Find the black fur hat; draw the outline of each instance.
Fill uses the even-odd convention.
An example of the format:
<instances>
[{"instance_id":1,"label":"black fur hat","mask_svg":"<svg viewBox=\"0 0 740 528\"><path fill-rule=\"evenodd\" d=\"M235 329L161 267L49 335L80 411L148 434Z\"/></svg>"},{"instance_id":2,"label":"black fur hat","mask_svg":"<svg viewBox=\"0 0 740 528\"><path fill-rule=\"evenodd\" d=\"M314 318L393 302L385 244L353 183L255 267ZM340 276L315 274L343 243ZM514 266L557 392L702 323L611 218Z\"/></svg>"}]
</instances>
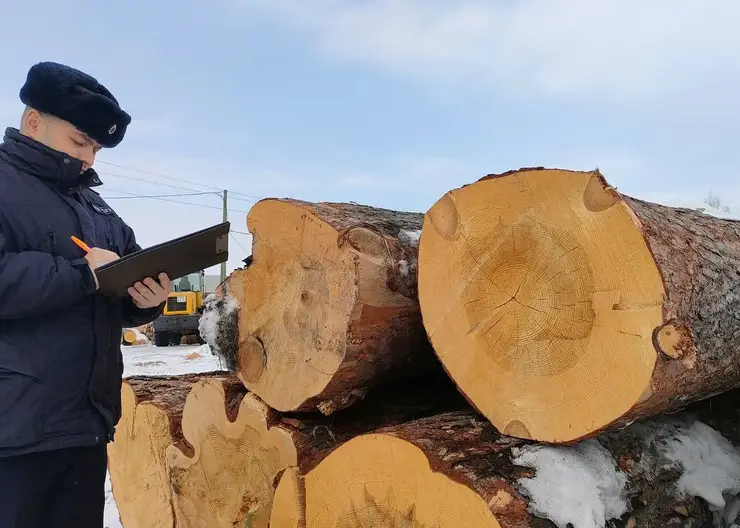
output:
<instances>
[{"instance_id":1,"label":"black fur hat","mask_svg":"<svg viewBox=\"0 0 740 528\"><path fill-rule=\"evenodd\" d=\"M53 62L41 62L31 67L28 73L26 82L20 90L20 98L23 103L39 111L69 122L103 146L109 148L116 147L122 140L132 117L122 110L114 96L93 77L73 68Z\"/></svg>"}]
</instances>

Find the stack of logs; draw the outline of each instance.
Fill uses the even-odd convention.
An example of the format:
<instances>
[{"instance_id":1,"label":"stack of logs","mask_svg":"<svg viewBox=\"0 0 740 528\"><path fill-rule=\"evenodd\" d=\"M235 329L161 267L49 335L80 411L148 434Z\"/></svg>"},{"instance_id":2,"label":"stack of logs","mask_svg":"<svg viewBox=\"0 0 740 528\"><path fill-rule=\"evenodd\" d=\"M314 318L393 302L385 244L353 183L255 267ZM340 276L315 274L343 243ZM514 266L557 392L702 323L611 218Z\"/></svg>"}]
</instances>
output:
<instances>
[{"instance_id":1,"label":"stack of logs","mask_svg":"<svg viewBox=\"0 0 740 528\"><path fill-rule=\"evenodd\" d=\"M266 199L253 206L246 221L254 240L249 266L234 272L207 310L218 313L216 337L209 345L224 361L224 371L184 376L127 378L122 389L123 410L109 462L114 495L124 528L329 528L410 527L466 528L710 526L740 483L717 484L726 496L710 497L679 482L686 468L671 455L670 442L686 442L696 428L709 424L728 456L735 456L740 411L719 401L740 385L740 222L638 200L619 193L599 173L534 168L493 175L443 195L425 214L392 211L353 204L308 203L289 199ZM564 455L586 468L606 459L609 471L588 491L602 503L590 506L572 490L583 485L563 477L548 499L535 484L548 478L532 460L553 456L549 474Z\"/></svg>"}]
</instances>

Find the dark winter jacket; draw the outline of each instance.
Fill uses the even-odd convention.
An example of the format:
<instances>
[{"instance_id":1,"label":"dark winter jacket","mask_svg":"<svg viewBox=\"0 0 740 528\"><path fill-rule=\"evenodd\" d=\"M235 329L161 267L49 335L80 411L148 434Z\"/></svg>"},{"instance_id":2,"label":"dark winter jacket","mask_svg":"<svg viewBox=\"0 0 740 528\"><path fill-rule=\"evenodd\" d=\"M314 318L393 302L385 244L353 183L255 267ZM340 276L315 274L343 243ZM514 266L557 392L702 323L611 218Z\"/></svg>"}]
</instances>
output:
<instances>
[{"instance_id":1,"label":"dark winter jacket","mask_svg":"<svg viewBox=\"0 0 740 528\"><path fill-rule=\"evenodd\" d=\"M97 444L112 440L115 426L120 417L120 395L122 372L120 341L122 327L145 324L161 314L162 306L147 311L137 308L129 296L123 299L107 298L96 292L94 278L84 259L84 252L69 239L73 234L88 244L113 251L122 256L139 249L132 231L92 188L101 184L97 174L91 169L80 175L81 162L21 135L16 129L8 128L0 148L0 457L36 451Z\"/></svg>"}]
</instances>

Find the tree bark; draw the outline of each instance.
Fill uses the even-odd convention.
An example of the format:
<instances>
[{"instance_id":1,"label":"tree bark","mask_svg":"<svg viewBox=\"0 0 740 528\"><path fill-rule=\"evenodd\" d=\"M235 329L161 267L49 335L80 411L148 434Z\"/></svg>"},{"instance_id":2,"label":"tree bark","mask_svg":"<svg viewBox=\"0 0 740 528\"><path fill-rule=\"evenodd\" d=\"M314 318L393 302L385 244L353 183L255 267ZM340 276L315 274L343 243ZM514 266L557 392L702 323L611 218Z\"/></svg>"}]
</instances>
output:
<instances>
[{"instance_id":1,"label":"tree bark","mask_svg":"<svg viewBox=\"0 0 740 528\"><path fill-rule=\"evenodd\" d=\"M130 377L124 380L122 386L122 415L116 430L115 440L108 447L108 465L113 493L123 525L144 528L174 527L174 517L164 454L169 445L180 445L185 451L189 448L181 433L181 419L186 396L194 384L203 379L222 380L227 373L215 372L195 375L175 376Z\"/></svg>"},{"instance_id":2,"label":"tree bark","mask_svg":"<svg viewBox=\"0 0 740 528\"><path fill-rule=\"evenodd\" d=\"M167 449L167 464L172 490L173 504L178 528L209 528L215 526L249 526L253 528L266 528L271 521L276 484L285 471L303 473L310 470L338 446L357 435L385 425L399 423L436 412L440 409L459 408L466 403L449 380L444 385L433 385L412 394L389 387L346 410L338 412L329 417L319 413L284 415L270 408L252 393L232 389L230 393L223 384L207 380L194 385L184 407L182 425L184 437L193 450L185 454L175 445ZM291 513L300 513L301 498L290 492L294 502L290 510L281 507L280 514L287 523Z\"/></svg>"},{"instance_id":3,"label":"tree bark","mask_svg":"<svg viewBox=\"0 0 740 528\"><path fill-rule=\"evenodd\" d=\"M245 269L235 271L224 286L224 300L212 302L206 317L221 321L210 325L214 332L202 332L232 370L236 371L248 389L278 411L319 411L327 415L351 405L377 385L434 370L442 372L425 335L419 310L416 286L417 237L423 215L341 203L310 203L286 199L269 199L258 202L248 214L248 227L253 236L252 260Z\"/></svg>"},{"instance_id":4,"label":"tree bark","mask_svg":"<svg viewBox=\"0 0 740 528\"><path fill-rule=\"evenodd\" d=\"M707 502L695 494L682 492L679 480L685 468L670 456L691 436L691 427L707 427L689 418L655 420L569 446L549 446L500 435L485 419L470 410L441 414L360 435L340 446L303 477L286 473L279 486L280 504L275 503L276 521L270 528L359 528L377 526L413 528L456 528L463 525L479 528L591 528L595 527L648 528L670 527L701 528L712 525L713 510ZM721 442L703 444L703 436L696 444L696 455L709 460ZM721 483L716 489L737 492L736 483ZM303 495L305 511L296 513L297 495ZM711 488L711 479L704 483Z\"/></svg>"},{"instance_id":5,"label":"tree bark","mask_svg":"<svg viewBox=\"0 0 740 528\"><path fill-rule=\"evenodd\" d=\"M707 216L697 211L672 208L631 198L615 191L599 173L543 169L539 168L488 176L475 183L446 193L426 214L419 250L419 298L426 331L442 364L474 406L505 434L544 442L568 443L591 437L604 430L621 428L636 420L669 411L740 385L740 348L735 345L740 337L740 293L737 289L740 257L740 222Z\"/></svg>"}]
</instances>

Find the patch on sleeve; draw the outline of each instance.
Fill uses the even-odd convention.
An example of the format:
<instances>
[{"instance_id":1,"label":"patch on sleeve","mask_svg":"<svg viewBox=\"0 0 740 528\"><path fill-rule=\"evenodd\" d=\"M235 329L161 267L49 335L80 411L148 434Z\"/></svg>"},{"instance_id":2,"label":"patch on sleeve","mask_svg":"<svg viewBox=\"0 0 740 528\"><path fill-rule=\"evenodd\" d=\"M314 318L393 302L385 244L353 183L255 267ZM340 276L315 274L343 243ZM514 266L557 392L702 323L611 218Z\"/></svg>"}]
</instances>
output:
<instances>
[{"instance_id":1,"label":"patch on sleeve","mask_svg":"<svg viewBox=\"0 0 740 528\"><path fill-rule=\"evenodd\" d=\"M115 213L112 208L105 206L103 206L94 202L90 202L90 203L94 210L100 214L107 215L114 215Z\"/></svg>"}]
</instances>

